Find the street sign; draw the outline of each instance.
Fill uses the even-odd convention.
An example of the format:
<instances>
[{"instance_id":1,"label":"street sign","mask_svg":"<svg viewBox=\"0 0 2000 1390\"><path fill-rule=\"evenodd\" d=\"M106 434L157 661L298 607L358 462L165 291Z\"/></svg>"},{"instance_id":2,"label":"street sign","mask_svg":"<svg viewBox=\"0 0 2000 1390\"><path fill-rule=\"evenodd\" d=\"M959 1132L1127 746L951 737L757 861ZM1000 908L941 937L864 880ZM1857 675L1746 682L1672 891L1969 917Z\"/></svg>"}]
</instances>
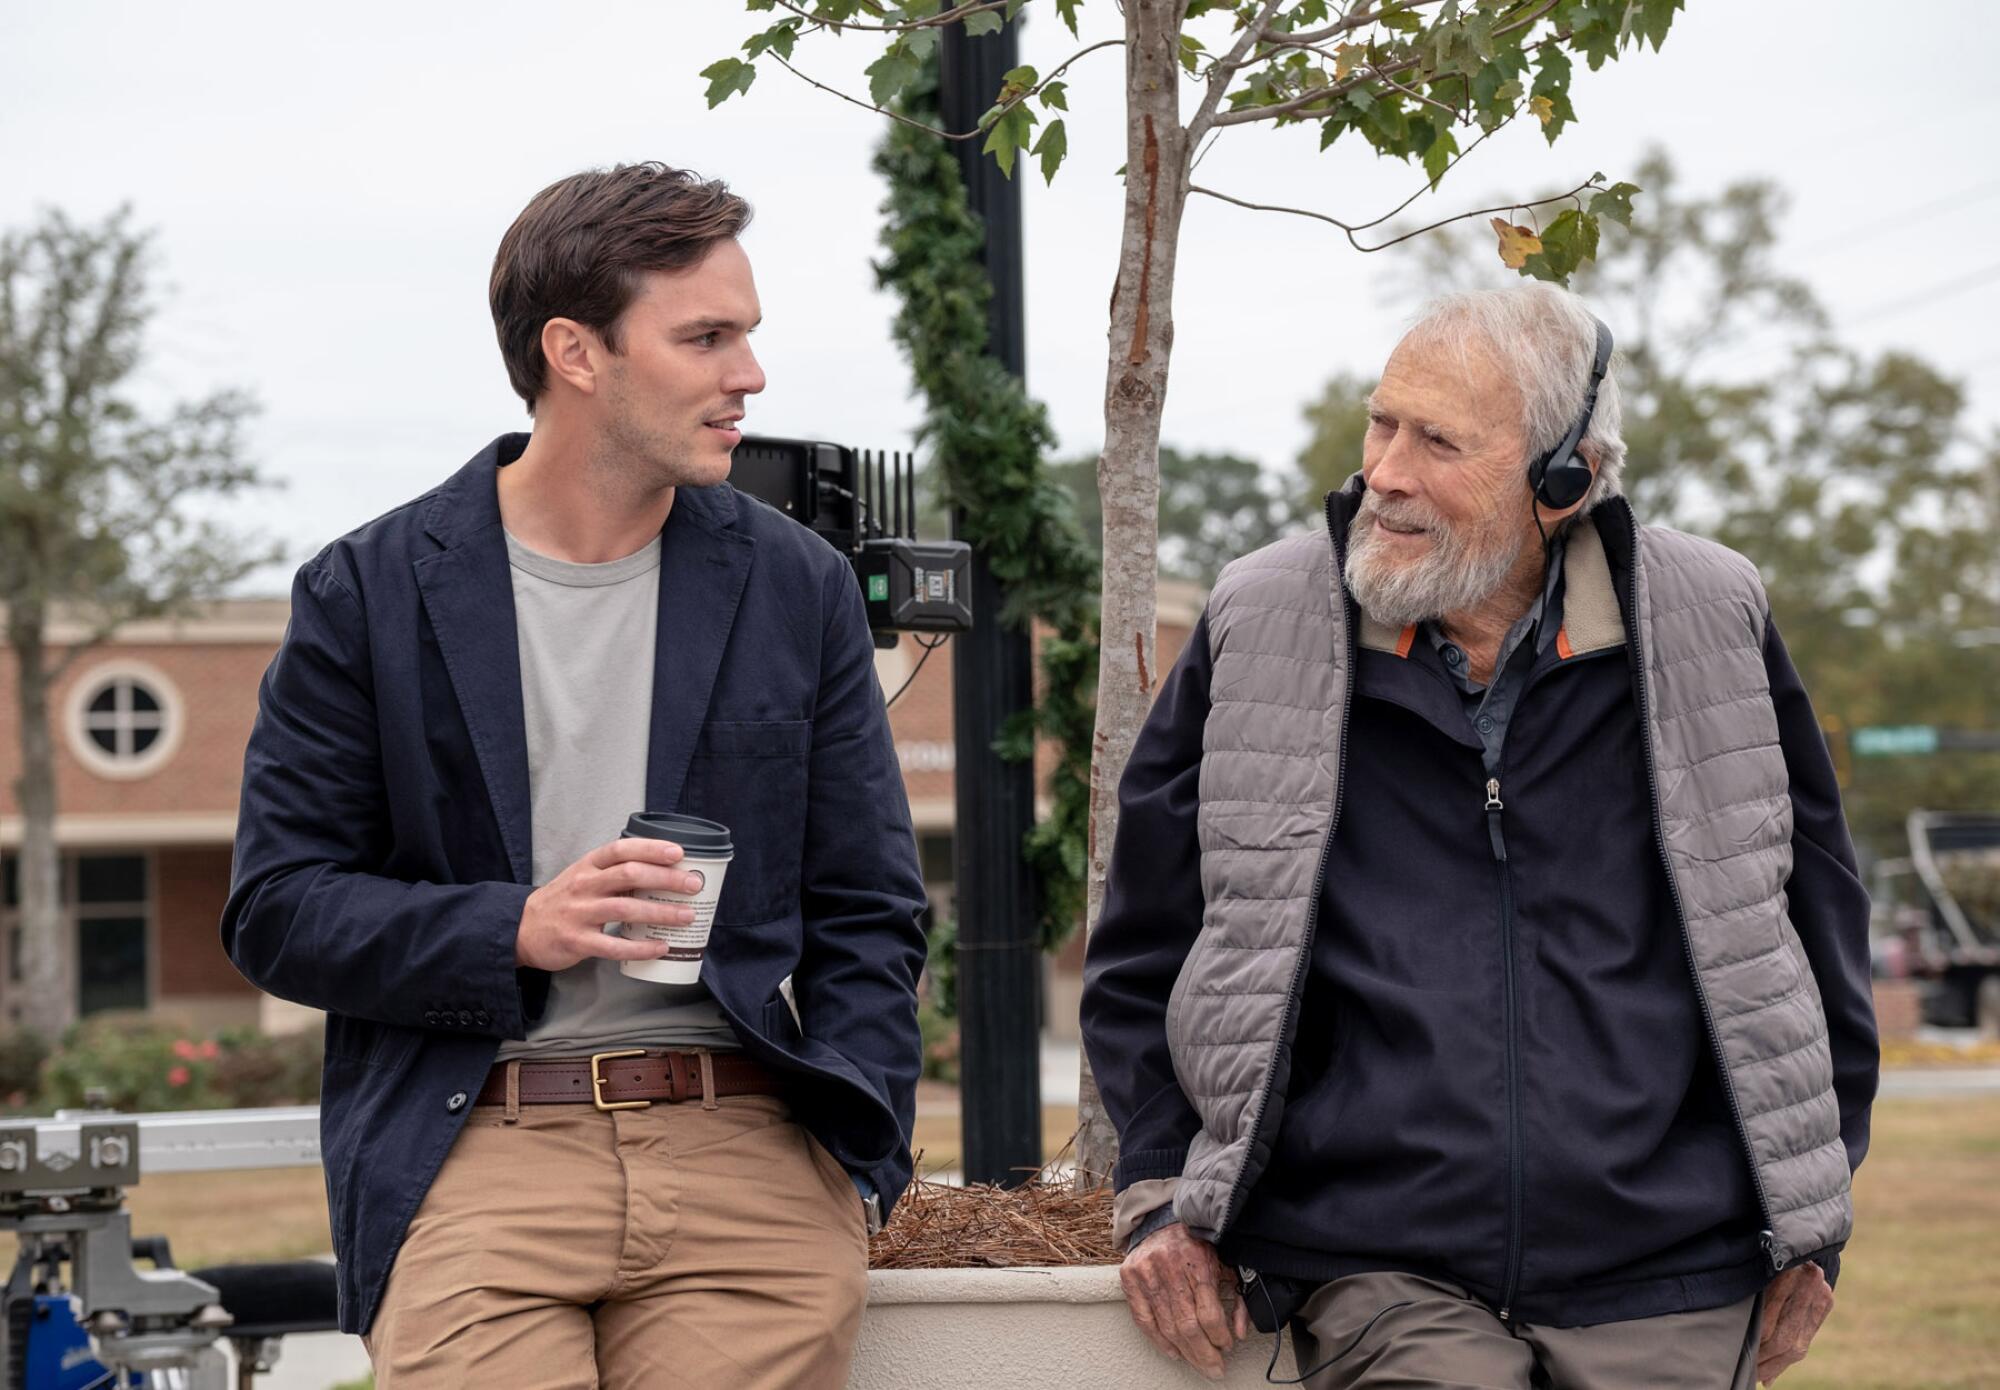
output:
<instances>
[{"instance_id":1,"label":"street sign","mask_svg":"<svg viewBox=\"0 0 2000 1390\"><path fill-rule=\"evenodd\" d=\"M1851 751L1858 756L1928 755L1937 752L1939 745L1939 732L1934 726L1865 726L1854 729L1850 737Z\"/></svg>"}]
</instances>

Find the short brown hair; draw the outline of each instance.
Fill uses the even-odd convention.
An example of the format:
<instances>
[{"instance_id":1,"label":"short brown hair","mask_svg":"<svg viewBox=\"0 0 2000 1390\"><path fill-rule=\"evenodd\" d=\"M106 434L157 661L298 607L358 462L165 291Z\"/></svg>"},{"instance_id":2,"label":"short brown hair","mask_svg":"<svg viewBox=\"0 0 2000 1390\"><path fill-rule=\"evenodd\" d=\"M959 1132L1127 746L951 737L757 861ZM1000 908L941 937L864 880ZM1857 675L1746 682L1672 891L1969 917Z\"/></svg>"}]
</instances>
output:
<instances>
[{"instance_id":1,"label":"short brown hair","mask_svg":"<svg viewBox=\"0 0 2000 1390\"><path fill-rule=\"evenodd\" d=\"M501 351L511 383L532 413L548 379L540 334L550 318L567 317L596 330L612 353L618 352L617 321L640 292L640 273L683 269L699 262L717 242L738 237L751 220L752 207L723 184L654 161L575 174L545 188L523 209L501 241L491 273L489 298Z\"/></svg>"}]
</instances>

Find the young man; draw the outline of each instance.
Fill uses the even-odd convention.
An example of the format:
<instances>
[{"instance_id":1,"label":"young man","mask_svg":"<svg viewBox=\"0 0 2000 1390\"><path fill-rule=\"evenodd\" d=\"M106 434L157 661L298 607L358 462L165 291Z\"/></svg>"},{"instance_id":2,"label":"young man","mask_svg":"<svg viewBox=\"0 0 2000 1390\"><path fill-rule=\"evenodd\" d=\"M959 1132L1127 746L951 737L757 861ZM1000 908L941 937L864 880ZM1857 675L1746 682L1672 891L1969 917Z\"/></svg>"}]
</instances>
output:
<instances>
[{"instance_id":1,"label":"young man","mask_svg":"<svg viewBox=\"0 0 2000 1390\"><path fill-rule=\"evenodd\" d=\"M436 489L332 544L299 571L289 632L264 681L246 765L225 945L252 982L328 1013L322 1128L344 1329L366 1334L380 1390L437 1386L841 1386L862 1308L868 1223L886 1213L910 1179L908 1144L921 1053L913 991L924 953L915 845L856 580L843 558L804 528L726 484L746 400L766 384L748 340L761 311L740 235L751 209L719 183L645 163L569 177L537 195L501 241L489 292L503 359L535 422L532 435L502 435ZM668 948L606 927L689 922L687 906L629 895L693 890L678 844L618 835L637 810L680 811L725 824L734 846L698 985L677 988L620 973Z\"/></svg>"}]
</instances>

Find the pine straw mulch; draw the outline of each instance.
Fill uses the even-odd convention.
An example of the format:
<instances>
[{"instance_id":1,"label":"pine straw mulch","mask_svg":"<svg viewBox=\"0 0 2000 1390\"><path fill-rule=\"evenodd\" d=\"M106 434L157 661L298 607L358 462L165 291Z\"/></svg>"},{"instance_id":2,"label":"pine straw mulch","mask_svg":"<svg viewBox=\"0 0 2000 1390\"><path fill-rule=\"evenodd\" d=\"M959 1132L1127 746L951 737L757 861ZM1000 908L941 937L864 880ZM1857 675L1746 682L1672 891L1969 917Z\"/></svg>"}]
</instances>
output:
<instances>
[{"instance_id":1,"label":"pine straw mulch","mask_svg":"<svg viewBox=\"0 0 2000 1390\"><path fill-rule=\"evenodd\" d=\"M1112 1242L1112 1195L1108 1187L1078 1193L1066 1165L1067 1149L1026 1182L1012 1190L982 1185L960 1186L918 1178L898 1203L886 1228L871 1239L869 1263L871 1269L993 1268L1046 1265L1055 1266L1116 1264L1122 1259Z\"/></svg>"}]
</instances>

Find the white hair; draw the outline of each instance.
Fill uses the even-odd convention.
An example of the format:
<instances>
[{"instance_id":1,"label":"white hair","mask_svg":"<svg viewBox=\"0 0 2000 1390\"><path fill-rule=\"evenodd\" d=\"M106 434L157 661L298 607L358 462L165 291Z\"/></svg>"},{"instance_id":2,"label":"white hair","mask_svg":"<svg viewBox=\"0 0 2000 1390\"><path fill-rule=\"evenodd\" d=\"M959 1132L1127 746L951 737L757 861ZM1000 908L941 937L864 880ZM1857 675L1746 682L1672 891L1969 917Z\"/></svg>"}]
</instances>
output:
<instances>
[{"instance_id":1,"label":"white hair","mask_svg":"<svg viewBox=\"0 0 2000 1390\"><path fill-rule=\"evenodd\" d=\"M1433 301L1415 320L1402 341L1413 346L1451 352L1468 368L1473 346L1483 346L1518 388L1527 451L1522 464L1556 447L1582 411L1596 348L1597 321L1578 295L1550 283L1537 282L1501 289L1458 293ZM1593 416L1579 446L1597 463L1595 480L1576 515L1586 514L1607 497L1618 495L1626 448L1622 436L1622 407L1614 357L1600 388Z\"/></svg>"}]
</instances>

